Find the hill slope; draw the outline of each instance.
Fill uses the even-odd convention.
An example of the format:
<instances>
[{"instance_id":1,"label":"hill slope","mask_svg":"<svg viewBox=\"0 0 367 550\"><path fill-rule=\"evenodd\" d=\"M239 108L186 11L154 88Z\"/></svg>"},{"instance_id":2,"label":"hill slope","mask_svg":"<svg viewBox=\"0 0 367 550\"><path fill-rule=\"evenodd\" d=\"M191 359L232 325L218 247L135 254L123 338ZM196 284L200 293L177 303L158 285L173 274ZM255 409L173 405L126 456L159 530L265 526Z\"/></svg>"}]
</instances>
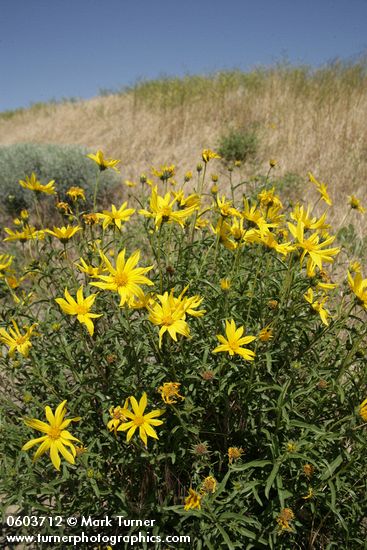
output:
<instances>
[{"instance_id":1,"label":"hill slope","mask_svg":"<svg viewBox=\"0 0 367 550\"><path fill-rule=\"evenodd\" d=\"M308 171L329 184L332 195L340 200L349 193L353 192L366 202L365 180L367 172L367 76L363 65L344 66L335 64L315 72L302 68L278 67L249 73L231 72L202 77L160 80L139 84L128 90L83 101L41 104L23 110L0 113L0 145L22 142L81 144L94 149L100 148L109 156L122 159L122 178L136 178L141 172L163 163L174 163L183 171L194 168L204 147L217 148L219 137L232 128L254 128L259 137L258 168L265 171L269 157L279 160L278 174L293 172L306 178Z\"/></svg>"}]
</instances>

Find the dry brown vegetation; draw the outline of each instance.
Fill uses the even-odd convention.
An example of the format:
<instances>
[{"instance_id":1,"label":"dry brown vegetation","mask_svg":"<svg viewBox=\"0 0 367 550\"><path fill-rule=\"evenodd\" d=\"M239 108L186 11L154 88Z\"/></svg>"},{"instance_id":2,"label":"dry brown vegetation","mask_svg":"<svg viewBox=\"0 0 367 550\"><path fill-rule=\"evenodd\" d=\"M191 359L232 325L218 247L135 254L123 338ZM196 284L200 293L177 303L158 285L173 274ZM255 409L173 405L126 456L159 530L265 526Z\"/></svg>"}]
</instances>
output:
<instances>
[{"instance_id":1,"label":"dry brown vegetation","mask_svg":"<svg viewBox=\"0 0 367 550\"><path fill-rule=\"evenodd\" d=\"M182 172L193 168L200 159L201 148L217 148L219 137L231 128L255 128L260 140L256 163L246 169L265 172L269 158L276 158L279 162L277 169L279 176L291 172L304 176L306 194L308 193L307 172L311 171L317 178L329 184L330 192L336 203L333 217L340 219L344 212L348 194L355 193L365 204L367 200L365 181L367 170L367 79L364 64L348 66L335 65L313 72L305 68L278 67L245 74L237 72L221 73L207 77L190 77L142 83L129 90L82 101L37 105L28 109L0 114L0 144L10 144L22 142L80 144L96 149L100 148L109 156L122 159L122 178L133 179L140 173L163 163L175 163Z\"/></svg>"}]
</instances>

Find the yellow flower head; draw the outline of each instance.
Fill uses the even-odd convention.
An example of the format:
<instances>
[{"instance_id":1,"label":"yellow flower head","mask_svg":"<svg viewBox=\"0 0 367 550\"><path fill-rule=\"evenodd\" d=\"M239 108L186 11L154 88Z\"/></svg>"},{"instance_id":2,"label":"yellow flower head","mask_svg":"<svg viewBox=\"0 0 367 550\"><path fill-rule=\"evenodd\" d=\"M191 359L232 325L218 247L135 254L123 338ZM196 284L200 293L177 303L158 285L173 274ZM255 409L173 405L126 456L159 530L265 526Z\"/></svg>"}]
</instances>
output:
<instances>
[{"instance_id":1,"label":"yellow flower head","mask_svg":"<svg viewBox=\"0 0 367 550\"><path fill-rule=\"evenodd\" d=\"M85 192L83 188L76 186L72 186L74 187L70 187L68 191L66 193L71 199L75 201L79 198L80 198L83 200L85 200Z\"/></svg>"},{"instance_id":2,"label":"yellow flower head","mask_svg":"<svg viewBox=\"0 0 367 550\"><path fill-rule=\"evenodd\" d=\"M196 317L202 317L207 310L197 310L203 300L200 296L196 295L189 297L184 296L188 289L190 285L187 285L176 299L173 295L174 288L171 291L171 295L172 299L176 306L178 308L182 306L186 314Z\"/></svg>"},{"instance_id":3,"label":"yellow flower head","mask_svg":"<svg viewBox=\"0 0 367 550\"><path fill-rule=\"evenodd\" d=\"M0 272L2 271L6 271L10 266L13 260L14 256L7 254L0 254Z\"/></svg>"},{"instance_id":4,"label":"yellow flower head","mask_svg":"<svg viewBox=\"0 0 367 550\"><path fill-rule=\"evenodd\" d=\"M101 281L89 283L93 286L106 290L118 292L120 296L120 305L121 307L130 302L136 297L143 300L144 294L139 285L148 285L152 286L153 282L144 275L154 267L152 266L141 268L136 268L140 258L140 250L136 251L125 261L125 249L118 254L116 261L116 266L114 267L106 256L100 250L100 255L109 274L96 276Z\"/></svg>"},{"instance_id":5,"label":"yellow flower head","mask_svg":"<svg viewBox=\"0 0 367 550\"><path fill-rule=\"evenodd\" d=\"M14 290L18 288L20 285L26 278L25 276L17 278L14 273L9 271L9 275L7 276L5 276L5 280L8 285L10 289Z\"/></svg>"},{"instance_id":6,"label":"yellow flower head","mask_svg":"<svg viewBox=\"0 0 367 550\"><path fill-rule=\"evenodd\" d=\"M66 429L72 422L78 421L82 418L78 417L65 420L66 410L66 405L67 401L65 400L57 407L54 414L49 406L45 406L45 413L48 424L36 419L25 419L24 422L28 426L46 435L33 439L28 442L22 447L22 451L27 451L35 445L39 443L41 444L34 456L34 461L44 454L49 451L51 460L56 470L60 470L61 460L59 454L60 453L66 461L71 464L75 464L76 449L72 441L80 442L79 440L70 434Z\"/></svg>"},{"instance_id":7,"label":"yellow flower head","mask_svg":"<svg viewBox=\"0 0 367 550\"><path fill-rule=\"evenodd\" d=\"M255 235L253 240L264 245L267 249L272 249L284 256L288 255L288 254L296 249L290 242L286 242L280 243L278 241L274 236L272 232L268 231L263 232L257 231Z\"/></svg>"},{"instance_id":8,"label":"yellow flower head","mask_svg":"<svg viewBox=\"0 0 367 550\"><path fill-rule=\"evenodd\" d=\"M226 278L220 280L220 286L223 291L227 291L229 290L231 286L231 282L230 279Z\"/></svg>"},{"instance_id":9,"label":"yellow flower head","mask_svg":"<svg viewBox=\"0 0 367 550\"><path fill-rule=\"evenodd\" d=\"M243 200L244 208L242 212L241 211L241 215L246 222L246 227L251 228L257 228L260 232L261 236L269 233L269 228L278 226L277 222L268 223L265 218L262 211L258 209L256 203L255 205L251 205L248 199L245 196Z\"/></svg>"},{"instance_id":10,"label":"yellow flower head","mask_svg":"<svg viewBox=\"0 0 367 550\"><path fill-rule=\"evenodd\" d=\"M255 340L256 336L247 336L243 337L244 329L243 325L237 328L233 319L230 321L226 321L226 338L221 335L217 335L217 339L222 343L213 350L213 353L226 352L232 356L236 354L241 356L244 359L250 361L254 360L255 354L252 350L241 347Z\"/></svg>"},{"instance_id":11,"label":"yellow flower head","mask_svg":"<svg viewBox=\"0 0 367 550\"><path fill-rule=\"evenodd\" d=\"M133 396L129 397L130 403L133 410L124 409L124 414L127 418L127 422L123 422L117 427L117 431L127 431L127 436L126 440L128 443L138 428L139 428L139 435L146 447L147 445L147 437L151 437L158 440L158 436L153 427L161 425L164 422L156 418L160 416L166 411L157 409L145 414L145 410L147 405L147 394L144 392L139 402Z\"/></svg>"},{"instance_id":12,"label":"yellow flower head","mask_svg":"<svg viewBox=\"0 0 367 550\"><path fill-rule=\"evenodd\" d=\"M93 306L97 294L92 294L84 299L83 295L83 284L78 290L76 295L77 301L70 294L66 288L64 292L65 299L61 298L56 298L55 300L59 305L61 307L62 311L69 315L76 315L78 320L81 324L85 324L90 336L93 336L94 332L94 325L92 319L101 317L101 314L90 313L90 310Z\"/></svg>"},{"instance_id":13,"label":"yellow flower head","mask_svg":"<svg viewBox=\"0 0 367 550\"><path fill-rule=\"evenodd\" d=\"M184 222L198 209L197 204L194 200L192 204L184 208L178 209L177 196L172 199L170 192L166 193L164 197L158 195L157 188L156 186L152 188L152 193L150 201L150 211L143 209L139 210L139 214L147 217L154 218L156 231L158 230L162 223L170 223L174 222L179 224L183 229L185 225Z\"/></svg>"},{"instance_id":14,"label":"yellow flower head","mask_svg":"<svg viewBox=\"0 0 367 550\"><path fill-rule=\"evenodd\" d=\"M275 206L281 209L283 206L280 199L276 194L275 191L275 187L273 187L273 188L261 191L258 195L258 199L259 199L261 205L268 208Z\"/></svg>"},{"instance_id":15,"label":"yellow flower head","mask_svg":"<svg viewBox=\"0 0 367 550\"><path fill-rule=\"evenodd\" d=\"M314 293L312 288L309 288L304 296L305 300L309 303L313 311L319 314L322 322L327 326L329 325L328 317L330 317L330 313L324 306L328 298L325 296L319 301L314 299Z\"/></svg>"},{"instance_id":16,"label":"yellow flower head","mask_svg":"<svg viewBox=\"0 0 367 550\"><path fill-rule=\"evenodd\" d=\"M184 176L184 181L185 183L190 181L191 180L193 176L192 171L187 171Z\"/></svg>"},{"instance_id":17,"label":"yellow flower head","mask_svg":"<svg viewBox=\"0 0 367 550\"><path fill-rule=\"evenodd\" d=\"M173 191L173 196L175 197L178 209L182 209L187 208L194 207L197 209L201 208L200 207L200 197L198 194L194 193L187 196L185 196L184 192L182 189L176 192Z\"/></svg>"},{"instance_id":18,"label":"yellow flower head","mask_svg":"<svg viewBox=\"0 0 367 550\"><path fill-rule=\"evenodd\" d=\"M125 412L128 408L129 404L129 399L128 397L125 401L123 408L119 406L115 407L110 407L109 412L112 419L107 423L107 427L109 431L114 431L114 432L116 436L117 429L120 424L127 421L127 417L125 416Z\"/></svg>"},{"instance_id":19,"label":"yellow flower head","mask_svg":"<svg viewBox=\"0 0 367 550\"><path fill-rule=\"evenodd\" d=\"M240 215L236 209L232 206L232 201L226 199L225 195L221 196L223 197L216 196L216 205L222 217L225 218L232 216L238 216Z\"/></svg>"},{"instance_id":20,"label":"yellow flower head","mask_svg":"<svg viewBox=\"0 0 367 550\"><path fill-rule=\"evenodd\" d=\"M137 183L126 179L124 180L124 184L128 187L132 188L137 186Z\"/></svg>"},{"instance_id":21,"label":"yellow flower head","mask_svg":"<svg viewBox=\"0 0 367 550\"><path fill-rule=\"evenodd\" d=\"M80 260L81 264L75 264L78 269L83 273L85 273L91 277L98 278L102 273L106 271L106 269L102 263L99 267L95 267L86 263L83 258L80 258Z\"/></svg>"},{"instance_id":22,"label":"yellow flower head","mask_svg":"<svg viewBox=\"0 0 367 550\"><path fill-rule=\"evenodd\" d=\"M367 211L366 210L364 207L363 208L359 199L353 195L349 196L348 197L348 201L351 208L356 210L362 214L363 214Z\"/></svg>"},{"instance_id":23,"label":"yellow flower head","mask_svg":"<svg viewBox=\"0 0 367 550\"><path fill-rule=\"evenodd\" d=\"M308 493L306 495L302 496L302 499L307 500L312 499L314 495L314 491L313 491L312 487L309 487L308 489Z\"/></svg>"},{"instance_id":24,"label":"yellow flower head","mask_svg":"<svg viewBox=\"0 0 367 550\"><path fill-rule=\"evenodd\" d=\"M184 508L185 510L196 509L201 509L201 502L202 496L194 490L191 488L189 488L189 494L185 499L185 504Z\"/></svg>"},{"instance_id":25,"label":"yellow flower head","mask_svg":"<svg viewBox=\"0 0 367 550\"><path fill-rule=\"evenodd\" d=\"M128 306L134 309L148 309L149 307L154 305L155 295L155 293L149 292L148 292L141 298L134 298L136 299L130 301Z\"/></svg>"},{"instance_id":26,"label":"yellow flower head","mask_svg":"<svg viewBox=\"0 0 367 550\"><path fill-rule=\"evenodd\" d=\"M317 190L320 194L322 200L327 204L331 206L332 205L332 201L328 193L327 189L327 185L324 183L317 181L311 173L309 172L308 177L309 175L309 181L315 185Z\"/></svg>"},{"instance_id":27,"label":"yellow flower head","mask_svg":"<svg viewBox=\"0 0 367 550\"><path fill-rule=\"evenodd\" d=\"M162 295L156 295L160 303L156 302L152 306L148 306L149 315L149 319L153 324L161 327L159 331L159 348L162 344L162 337L166 331L174 341L177 341L177 333L187 337L191 336L187 322L185 321L186 315L184 302L175 300L172 291L170 294L166 292Z\"/></svg>"},{"instance_id":28,"label":"yellow flower head","mask_svg":"<svg viewBox=\"0 0 367 550\"><path fill-rule=\"evenodd\" d=\"M219 159L221 158L220 155L209 149L204 149L202 152L202 160L206 163L207 163L212 159Z\"/></svg>"},{"instance_id":29,"label":"yellow flower head","mask_svg":"<svg viewBox=\"0 0 367 550\"><path fill-rule=\"evenodd\" d=\"M333 263L333 256L337 255L341 249L336 247L332 248L326 248L335 240L335 236L329 236L320 242L320 235L316 232L310 235L306 239L305 232L305 226L302 221L298 220L297 226L289 222L288 225L290 231L297 240L296 246L303 249L300 259L301 265L306 255L308 255L310 261L309 268L309 272L312 272L316 265L321 271L323 268L322 263Z\"/></svg>"},{"instance_id":30,"label":"yellow flower head","mask_svg":"<svg viewBox=\"0 0 367 550\"><path fill-rule=\"evenodd\" d=\"M316 230L320 230L327 229L330 227L326 222L326 212L323 213L319 219L312 217L311 212L311 207L308 205L306 210L303 205L296 204L293 210L290 215L293 220L297 222L299 221L303 222L305 230L309 229Z\"/></svg>"},{"instance_id":31,"label":"yellow flower head","mask_svg":"<svg viewBox=\"0 0 367 550\"><path fill-rule=\"evenodd\" d=\"M177 382L166 382L157 389L161 394L162 400L163 398L164 403L169 404L175 404L178 398L182 400L186 398L179 394L179 389L181 384Z\"/></svg>"},{"instance_id":32,"label":"yellow flower head","mask_svg":"<svg viewBox=\"0 0 367 550\"><path fill-rule=\"evenodd\" d=\"M363 279L360 271L355 272L354 279L350 273L348 270L348 283L358 302L361 305L367 310L367 279Z\"/></svg>"},{"instance_id":33,"label":"yellow flower head","mask_svg":"<svg viewBox=\"0 0 367 550\"><path fill-rule=\"evenodd\" d=\"M286 443L286 451L292 453L297 451L298 447L296 443L292 441L290 441Z\"/></svg>"},{"instance_id":34,"label":"yellow flower head","mask_svg":"<svg viewBox=\"0 0 367 550\"><path fill-rule=\"evenodd\" d=\"M57 194L54 185L56 181L52 180L48 183L44 185L39 182L35 173L32 173L31 177L26 176L24 180L19 180L19 184L24 188L34 191L38 193L43 193L51 195L52 194Z\"/></svg>"},{"instance_id":35,"label":"yellow flower head","mask_svg":"<svg viewBox=\"0 0 367 550\"><path fill-rule=\"evenodd\" d=\"M59 239L61 243L66 244L77 232L81 230L81 226L77 226L73 227L68 225L67 227L64 226L60 228L54 226L53 231L49 229L46 229L45 232Z\"/></svg>"},{"instance_id":36,"label":"yellow flower head","mask_svg":"<svg viewBox=\"0 0 367 550\"><path fill-rule=\"evenodd\" d=\"M12 357L17 350L23 357L27 357L32 344L30 341L31 336L37 324L33 324L29 327L23 327L26 332L22 335L16 322L12 319L13 328L9 328L9 333L4 328L0 328L0 341L9 347L9 355Z\"/></svg>"},{"instance_id":37,"label":"yellow flower head","mask_svg":"<svg viewBox=\"0 0 367 550\"><path fill-rule=\"evenodd\" d=\"M361 272L362 268L361 263L358 261L352 261L350 264L349 268L351 272Z\"/></svg>"},{"instance_id":38,"label":"yellow flower head","mask_svg":"<svg viewBox=\"0 0 367 550\"><path fill-rule=\"evenodd\" d=\"M163 165L158 169L152 167L152 173L162 181L167 181L175 175L175 165Z\"/></svg>"},{"instance_id":39,"label":"yellow flower head","mask_svg":"<svg viewBox=\"0 0 367 550\"><path fill-rule=\"evenodd\" d=\"M359 409L359 413L362 419L366 422L367 422L367 398L360 404Z\"/></svg>"},{"instance_id":40,"label":"yellow flower head","mask_svg":"<svg viewBox=\"0 0 367 550\"><path fill-rule=\"evenodd\" d=\"M72 215L72 211L69 204L66 202L60 201L56 203L56 208L61 211L66 215Z\"/></svg>"},{"instance_id":41,"label":"yellow flower head","mask_svg":"<svg viewBox=\"0 0 367 550\"><path fill-rule=\"evenodd\" d=\"M338 285L335 283L333 283L330 275L327 271L323 270L319 271L319 277L322 279L316 284L317 288L323 290L324 292L327 291L335 289Z\"/></svg>"},{"instance_id":42,"label":"yellow flower head","mask_svg":"<svg viewBox=\"0 0 367 550\"><path fill-rule=\"evenodd\" d=\"M87 157L96 162L99 167L100 171L103 171L109 168L111 168L117 172L119 172L117 166L120 162L120 160L116 160L111 158L104 158L104 154L101 150L97 150L96 154L88 154Z\"/></svg>"},{"instance_id":43,"label":"yellow flower head","mask_svg":"<svg viewBox=\"0 0 367 550\"><path fill-rule=\"evenodd\" d=\"M129 220L131 216L135 211L135 209L127 209L127 202L124 202L118 210L115 205L111 205L111 211L105 210L101 213L96 214L99 219L103 220L103 224L102 226L105 230L110 224L114 224L118 229L121 229L121 224Z\"/></svg>"},{"instance_id":44,"label":"yellow flower head","mask_svg":"<svg viewBox=\"0 0 367 550\"><path fill-rule=\"evenodd\" d=\"M4 229L8 236L4 238L4 242L9 241L14 241L18 240L21 242L25 242L28 240L36 239L40 239L44 238L44 232L36 229L30 226L25 226L22 231L13 231L8 228L4 228Z\"/></svg>"}]
</instances>

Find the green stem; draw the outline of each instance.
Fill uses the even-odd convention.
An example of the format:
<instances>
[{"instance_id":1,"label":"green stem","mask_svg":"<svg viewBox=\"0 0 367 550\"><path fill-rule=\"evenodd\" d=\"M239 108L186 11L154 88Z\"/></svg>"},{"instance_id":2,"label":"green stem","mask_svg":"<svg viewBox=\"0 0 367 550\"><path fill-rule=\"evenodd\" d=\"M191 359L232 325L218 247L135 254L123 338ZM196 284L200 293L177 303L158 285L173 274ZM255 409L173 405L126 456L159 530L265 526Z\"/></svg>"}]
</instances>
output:
<instances>
[{"instance_id":1,"label":"green stem","mask_svg":"<svg viewBox=\"0 0 367 550\"><path fill-rule=\"evenodd\" d=\"M206 172L207 164L205 163L202 177L199 183L198 190L198 194L201 200L202 194L202 190L203 190ZM198 215L198 210L195 210L194 220L193 221L191 235L190 242L192 245L194 238L195 228Z\"/></svg>"},{"instance_id":2,"label":"green stem","mask_svg":"<svg viewBox=\"0 0 367 550\"><path fill-rule=\"evenodd\" d=\"M100 181L100 173L99 171L96 177L94 192L93 201L93 212L96 212L96 206L97 194Z\"/></svg>"},{"instance_id":3,"label":"green stem","mask_svg":"<svg viewBox=\"0 0 367 550\"><path fill-rule=\"evenodd\" d=\"M159 270L160 288L160 292L162 295L163 289L163 274L161 262L161 239L162 227L162 223L159 228L158 237L157 263L158 265Z\"/></svg>"}]
</instances>

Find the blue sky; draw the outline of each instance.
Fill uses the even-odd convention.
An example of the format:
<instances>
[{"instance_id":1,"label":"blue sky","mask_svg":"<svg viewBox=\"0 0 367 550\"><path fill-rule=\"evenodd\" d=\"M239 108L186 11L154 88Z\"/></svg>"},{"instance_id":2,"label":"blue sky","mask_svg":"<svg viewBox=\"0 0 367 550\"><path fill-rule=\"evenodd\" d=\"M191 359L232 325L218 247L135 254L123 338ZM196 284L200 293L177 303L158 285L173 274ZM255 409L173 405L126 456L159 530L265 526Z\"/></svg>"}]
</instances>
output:
<instances>
[{"instance_id":1,"label":"blue sky","mask_svg":"<svg viewBox=\"0 0 367 550\"><path fill-rule=\"evenodd\" d=\"M144 78L213 72L217 70L239 68L247 71L259 65L268 66L285 59L294 64L307 64L317 67L337 58L352 60L367 52L367 0L0 0L0 67L1 71L0 92L0 111L27 106L33 102L72 97L88 98L98 94L101 89L116 89Z\"/></svg>"}]
</instances>

